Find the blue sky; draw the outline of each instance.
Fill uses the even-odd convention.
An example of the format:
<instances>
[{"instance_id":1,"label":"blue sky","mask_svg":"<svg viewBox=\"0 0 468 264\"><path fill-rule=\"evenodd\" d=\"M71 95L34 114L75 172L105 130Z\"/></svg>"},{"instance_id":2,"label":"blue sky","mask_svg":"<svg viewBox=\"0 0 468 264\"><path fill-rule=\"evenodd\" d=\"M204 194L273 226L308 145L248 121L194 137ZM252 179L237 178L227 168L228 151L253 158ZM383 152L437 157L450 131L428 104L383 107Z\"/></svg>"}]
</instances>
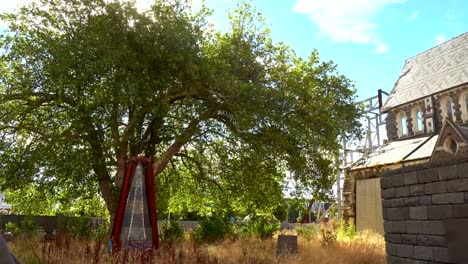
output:
<instances>
[{"instance_id":1,"label":"blue sky","mask_svg":"<svg viewBox=\"0 0 468 264\"><path fill-rule=\"evenodd\" d=\"M389 93L400 73L406 59L468 31L468 1L463 0L327 0L254 0L253 4L262 12L271 28L274 40L288 43L296 52L299 56L306 58L314 48L318 50L322 60L332 60L338 64L338 70L356 83L359 98L362 99L376 95L379 88ZM227 27L224 10L236 2L226 0L207 0L206 5L214 10L213 22L222 29Z\"/></svg>"},{"instance_id":2,"label":"blue sky","mask_svg":"<svg viewBox=\"0 0 468 264\"><path fill-rule=\"evenodd\" d=\"M285 42L300 56L306 58L313 49L317 49L322 60L332 60L338 64L338 70L356 83L359 99L375 96L379 88L389 93L397 79L406 59L468 31L468 1L464 0L278 0L252 0L253 5L263 13L271 29L274 40ZM228 26L226 10L235 5L235 0L206 0L205 5L215 11L210 19L219 30L226 30ZM19 4L30 2L32 0L8 0L0 6L0 12L11 11ZM137 5L144 6L151 0L137 0ZM193 0L194 7L200 6L202 0Z\"/></svg>"}]
</instances>

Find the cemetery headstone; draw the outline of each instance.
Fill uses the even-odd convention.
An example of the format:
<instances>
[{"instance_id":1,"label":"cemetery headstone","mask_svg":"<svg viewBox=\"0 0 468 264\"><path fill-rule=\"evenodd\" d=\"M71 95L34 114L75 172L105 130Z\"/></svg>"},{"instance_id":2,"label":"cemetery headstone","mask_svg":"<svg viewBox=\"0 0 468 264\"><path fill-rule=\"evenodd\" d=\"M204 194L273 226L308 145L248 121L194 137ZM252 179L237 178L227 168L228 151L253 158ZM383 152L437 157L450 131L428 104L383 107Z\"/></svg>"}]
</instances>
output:
<instances>
[{"instance_id":1,"label":"cemetery headstone","mask_svg":"<svg viewBox=\"0 0 468 264\"><path fill-rule=\"evenodd\" d=\"M277 246L276 254L279 256L280 255L284 255L291 254L295 255L298 251L298 247L297 236L295 235L278 235Z\"/></svg>"}]
</instances>

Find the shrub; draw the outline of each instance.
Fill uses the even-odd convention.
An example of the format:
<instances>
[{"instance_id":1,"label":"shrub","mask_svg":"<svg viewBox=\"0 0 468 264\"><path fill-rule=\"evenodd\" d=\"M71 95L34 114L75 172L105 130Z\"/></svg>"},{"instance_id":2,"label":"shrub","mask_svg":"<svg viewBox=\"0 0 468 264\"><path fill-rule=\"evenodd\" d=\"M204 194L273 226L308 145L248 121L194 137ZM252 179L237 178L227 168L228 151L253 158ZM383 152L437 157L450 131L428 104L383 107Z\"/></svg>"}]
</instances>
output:
<instances>
[{"instance_id":1,"label":"shrub","mask_svg":"<svg viewBox=\"0 0 468 264\"><path fill-rule=\"evenodd\" d=\"M295 229L298 235L302 237L308 241L315 239L318 234L318 228L316 224L304 224L306 225L298 226Z\"/></svg>"},{"instance_id":2,"label":"shrub","mask_svg":"<svg viewBox=\"0 0 468 264\"><path fill-rule=\"evenodd\" d=\"M215 216L199 221L199 226L193 231L193 235L197 240L210 243L217 242L223 239L232 233L232 225L229 220L221 217L213 217Z\"/></svg>"},{"instance_id":3,"label":"shrub","mask_svg":"<svg viewBox=\"0 0 468 264\"><path fill-rule=\"evenodd\" d=\"M336 224L334 221L330 221L325 223L321 223L321 224L320 228L321 232L320 242L322 246L330 246L330 245L335 243L337 239Z\"/></svg>"},{"instance_id":4,"label":"shrub","mask_svg":"<svg viewBox=\"0 0 468 264\"><path fill-rule=\"evenodd\" d=\"M67 229L74 238L88 238L92 237L92 233L89 226L89 218L81 217L76 217L78 218L73 218L68 220L66 226Z\"/></svg>"},{"instance_id":5,"label":"shrub","mask_svg":"<svg viewBox=\"0 0 468 264\"><path fill-rule=\"evenodd\" d=\"M31 216L25 216L21 222L20 227L20 233L26 236L39 236L40 234L41 229L40 228L35 222L33 217Z\"/></svg>"},{"instance_id":6,"label":"shrub","mask_svg":"<svg viewBox=\"0 0 468 264\"><path fill-rule=\"evenodd\" d=\"M352 224L347 224L342 220L340 220L336 231L337 235L337 239L342 240L352 240L356 235L356 230L354 225Z\"/></svg>"},{"instance_id":7,"label":"shrub","mask_svg":"<svg viewBox=\"0 0 468 264\"><path fill-rule=\"evenodd\" d=\"M5 224L5 232L9 232L13 235L18 235L20 232L21 231L19 226L16 224L12 222L9 222Z\"/></svg>"},{"instance_id":8,"label":"shrub","mask_svg":"<svg viewBox=\"0 0 468 264\"><path fill-rule=\"evenodd\" d=\"M107 222L100 224L96 230L93 230L93 239L97 241L102 241L108 235L110 227L110 224L107 220Z\"/></svg>"},{"instance_id":9,"label":"shrub","mask_svg":"<svg viewBox=\"0 0 468 264\"><path fill-rule=\"evenodd\" d=\"M281 224L276 219L268 216L256 216L246 223L238 225L237 226L236 230L239 235L248 237L253 236L258 237L264 239L272 237L275 232L279 230Z\"/></svg>"},{"instance_id":10,"label":"shrub","mask_svg":"<svg viewBox=\"0 0 468 264\"><path fill-rule=\"evenodd\" d=\"M253 224L254 234L259 237L263 239L270 238L272 237L274 233L280 229L280 224L277 220L270 217L262 216L253 219Z\"/></svg>"},{"instance_id":11,"label":"shrub","mask_svg":"<svg viewBox=\"0 0 468 264\"><path fill-rule=\"evenodd\" d=\"M184 230L182 226L180 225L178 221L162 221L159 227L160 237L161 240L166 241L179 241L184 240Z\"/></svg>"}]
</instances>

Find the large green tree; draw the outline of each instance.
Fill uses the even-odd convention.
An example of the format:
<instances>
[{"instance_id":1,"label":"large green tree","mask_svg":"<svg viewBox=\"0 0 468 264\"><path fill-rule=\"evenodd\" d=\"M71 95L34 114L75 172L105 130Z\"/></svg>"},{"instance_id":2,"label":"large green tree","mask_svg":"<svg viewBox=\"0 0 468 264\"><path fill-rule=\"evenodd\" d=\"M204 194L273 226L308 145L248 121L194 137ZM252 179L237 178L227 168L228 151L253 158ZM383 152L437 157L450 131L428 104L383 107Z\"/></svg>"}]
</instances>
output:
<instances>
[{"instance_id":1,"label":"large green tree","mask_svg":"<svg viewBox=\"0 0 468 264\"><path fill-rule=\"evenodd\" d=\"M79 189L95 190L100 192L110 213L114 212L128 157L142 152L153 159L154 172L165 193L170 190L183 196L179 189L198 190L212 198L212 202L246 206L254 208L274 204L281 195L281 185L287 174L303 186L311 187L315 190L328 190L336 172L340 137L357 133L359 110L355 105L354 89L349 79L337 73L336 66L333 62L320 62L317 51L313 51L307 60L300 59L286 44L273 42L260 14L247 3L241 3L230 15L230 30L225 33L217 32L205 21L210 12L205 9L194 13L186 2L156 0L150 10L139 12L132 3L97 0L42 0L13 14L6 14L1 17L9 26L0 38L0 157L1 171L0 188L13 189L32 184L36 186L59 186L74 184Z\"/></svg>"}]
</instances>

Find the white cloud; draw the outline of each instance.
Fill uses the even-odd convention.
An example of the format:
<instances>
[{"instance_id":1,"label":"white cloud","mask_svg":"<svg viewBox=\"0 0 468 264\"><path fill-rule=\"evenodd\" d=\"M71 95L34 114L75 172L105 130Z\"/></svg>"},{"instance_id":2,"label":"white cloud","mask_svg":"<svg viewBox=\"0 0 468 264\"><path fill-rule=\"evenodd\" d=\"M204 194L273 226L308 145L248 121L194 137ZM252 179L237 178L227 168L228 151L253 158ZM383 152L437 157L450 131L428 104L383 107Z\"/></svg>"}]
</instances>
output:
<instances>
[{"instance_id":1,"label":"white cloud","mask_svg":"<svg viewBox=\"0 0 468 264\"><path fill-rule=\"evenodd\" d=\"M439 34L441 35L437 35L435 38L435 44L438 45L446 41L446 36L443 34Z\"/></svg>"},{"instance_id":2,"label":"white cloud","mask_svg":"<svg viewBox=\"0 0 468 264\"><path fill-rule=\"evenodd\" d=\"M372 45L375 46L375 53L385 53L389 48L381 39L378 29L379 25L373 21L374 19L386 5L395 4L402 4L407 0L329 0L325 1L321 0L297 0L294 7L294 11L300 13L308 15L311 21L318 25L320 32L331 38L333 40L339 42L349 42Z\"/></svg>"},{"instance_id":3,"label":"white cloud","mask_svg":"<svg viewBox=\"0 0 468 264\"><path fill-rule=\"evenodd\" d=\"M17 11L18 9L18 7L26 5L32 2L32 0L11 0L7 1L2 2L2 3L0 6L0 13L4 13Z\"/></svg>"},{"instance_id":4,"label":"white cloud","mask_svg":"<svg viewBox=\"0 0 468 264\"><path fill-rule=\"evenodd\" d=\"M409 21L413 21L416 20L419 15L419 10L417 10L413 12L408 18Z\"/></svg>"}]
</instances>

